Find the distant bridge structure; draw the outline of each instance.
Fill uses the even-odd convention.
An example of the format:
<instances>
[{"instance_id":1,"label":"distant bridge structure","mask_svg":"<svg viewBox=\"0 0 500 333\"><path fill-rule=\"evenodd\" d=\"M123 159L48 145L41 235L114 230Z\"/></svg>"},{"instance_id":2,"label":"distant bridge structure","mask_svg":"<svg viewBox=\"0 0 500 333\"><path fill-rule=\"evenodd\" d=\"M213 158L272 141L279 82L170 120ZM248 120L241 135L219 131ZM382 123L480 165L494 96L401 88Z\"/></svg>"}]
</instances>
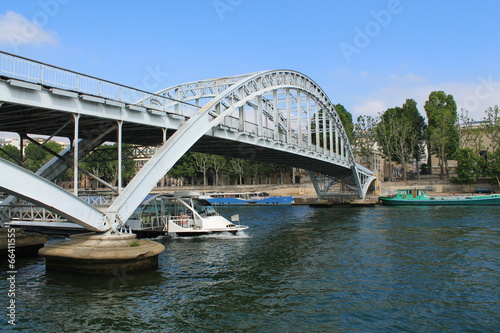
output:
<instances>
[{"instance_id":1,"label":"distant bridge structure","mask_svg":"<svg viewBox=\"0 0 500 333\"><path fill-rule=\"evenodd\" d=\"M319 197L336 196L355 196L363 198L375 177L373 173L355 162L351 146L334 105L320 87L308 77L298 72L289 70L276 70L191 82L171 87L155 93L151 93L6 53L0 52L0 131L18 133L22 139L32 135L58 136L70 138L72 145L60 153L34 174L0 158L0 190L13 194L1 204L10 205L18 197L59 214L66 219L95 231L115 230L125 223L144 198L173 165L189 150L291 166L308 170ZM105 209L99 209L78 198L78 186L79 160L107 141L118 142L118 197ZM122 143L158 147L153 155L126 187L122 189L121 178ZM53 180L73 166L75 178L74 193L70 193L54 184Z\"/></svg>"}]
</instances>

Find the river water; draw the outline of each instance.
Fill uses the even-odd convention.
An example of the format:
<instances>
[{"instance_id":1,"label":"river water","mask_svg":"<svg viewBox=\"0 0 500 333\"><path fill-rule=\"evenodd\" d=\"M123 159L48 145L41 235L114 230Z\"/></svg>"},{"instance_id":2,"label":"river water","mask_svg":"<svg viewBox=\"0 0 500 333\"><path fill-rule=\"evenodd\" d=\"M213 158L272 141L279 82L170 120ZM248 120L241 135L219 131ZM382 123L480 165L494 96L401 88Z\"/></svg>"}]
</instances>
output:
<instances>
[{"instance_id":1,"label":"river water","mask_svg":"<svg viewBox=\"0 0 500 333\"><path fill-rule=\"evenodd\" d=\"M437 207L311 208L307 206L284 207L220 207L219 212L226 216L240 212L242 223L251 226L245 233L236 236L228 235L165 239L166 251L159 256L159 268L154 271L122 276L98 277L66 273L46 272L43 258L18 259L16 283L16 326L7 324L7 315L2 316L2 328L6 330L36 332L359 332L500 332L500 207ZM7 274L3 268L1 304L7 304Z\"/></svg>"}]
</instances>

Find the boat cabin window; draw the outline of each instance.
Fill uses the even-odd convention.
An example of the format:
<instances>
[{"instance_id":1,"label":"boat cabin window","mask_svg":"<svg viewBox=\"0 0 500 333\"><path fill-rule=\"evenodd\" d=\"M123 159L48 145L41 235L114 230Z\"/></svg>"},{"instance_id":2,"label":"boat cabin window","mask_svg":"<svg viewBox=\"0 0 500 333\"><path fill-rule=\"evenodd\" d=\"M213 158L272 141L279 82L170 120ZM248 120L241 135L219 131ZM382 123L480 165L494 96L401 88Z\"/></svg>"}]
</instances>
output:
<instances>
[{"instance_id":1,"label":"boat cabin window","mask_svg":"<svg viewBox=\"0 0 500 333\"><path fill-rule=\"evenodd\" d=\"M196 212L202 216L214 216L218 215L218 214L215 209L208 201L199 199L192 199L193 206L192 204L192 206Z\"/></svg>"}]
</instances>

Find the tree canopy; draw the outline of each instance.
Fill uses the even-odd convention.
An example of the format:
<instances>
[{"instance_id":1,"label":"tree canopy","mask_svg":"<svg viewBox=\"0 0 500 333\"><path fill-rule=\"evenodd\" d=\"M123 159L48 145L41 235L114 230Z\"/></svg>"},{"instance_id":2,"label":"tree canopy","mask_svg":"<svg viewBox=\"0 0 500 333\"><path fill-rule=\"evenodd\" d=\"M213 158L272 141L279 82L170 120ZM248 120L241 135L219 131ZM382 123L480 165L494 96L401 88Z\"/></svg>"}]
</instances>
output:
<instances>
[{"instance_id":1,"label":"tree canopy","mask_svg":"<svg viewBox=\"0 0 500 333\"><path fill-rule=\"evenodd\" d=\"M12 145L9 144L2 147L1 146L0 153L0 157L9 161L17 164L20 158L20 149Z\"/></svg>"},{"instance_id":2,"label":"tree canopy","mask_svg":"<svg viewBox=\"0 0 500 333\"><path fill-rule=\"evenodd\" d=\"M427 136L427 140L431 153L435 154L439 160L441 173L440 174L442 179L446 171L447 178L449 179L449 173L448 160L453 156L459 145L459 138L457 108L455 101L452 95L447 94L442 91L432 91L424 106L427 116L428 121Z\"/></svg>"},{"instance_id":3,"label":"tree canopy","mask_svg":"<svg viewBox=\"0 0 500 333\"><path fill-rule=\"evenodd\" d=\"M54 157L51 153L44 149L40 146L32 142L31 142L24 148L24 155L25 159L24 164L28 169L34 172L38 170L50 160ZM53 141L49 141L44 144L44 147L56 153L62 152L63 147L58 143Z\"/></svg>"},{"instance_id":4,"label":"tree canopy","mask_svg":"<svg viewBox=\"0 0 500 333\"><path fill-rule=\"evenodd\" d=\"M341 104L335 104L334 107L341 121L345 131L350 143L354 143L353 142L355 138L354 127L352 116L352 114L346 110L344 106Z\"/></svg>"}]
</instances>

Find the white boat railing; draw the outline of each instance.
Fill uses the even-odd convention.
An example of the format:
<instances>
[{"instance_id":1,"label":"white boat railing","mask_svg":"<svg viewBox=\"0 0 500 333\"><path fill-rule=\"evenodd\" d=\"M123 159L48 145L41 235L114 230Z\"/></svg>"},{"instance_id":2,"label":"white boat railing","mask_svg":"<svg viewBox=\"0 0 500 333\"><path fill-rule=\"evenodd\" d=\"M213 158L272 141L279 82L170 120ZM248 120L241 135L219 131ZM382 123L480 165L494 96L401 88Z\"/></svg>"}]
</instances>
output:
<instances>
[{"instance_id":1,"label":"white boat railing","mask_svg":"<svg viewBox=\"0 0 500 333\"><path fill-rule=\"evenodd\" d=\"M194 228L195 223L194 219L186 215L181 215L179 216L171 216L169 217L169 221L170 221L178 226L182 228Z\"/></svg>"}]
</instances>

